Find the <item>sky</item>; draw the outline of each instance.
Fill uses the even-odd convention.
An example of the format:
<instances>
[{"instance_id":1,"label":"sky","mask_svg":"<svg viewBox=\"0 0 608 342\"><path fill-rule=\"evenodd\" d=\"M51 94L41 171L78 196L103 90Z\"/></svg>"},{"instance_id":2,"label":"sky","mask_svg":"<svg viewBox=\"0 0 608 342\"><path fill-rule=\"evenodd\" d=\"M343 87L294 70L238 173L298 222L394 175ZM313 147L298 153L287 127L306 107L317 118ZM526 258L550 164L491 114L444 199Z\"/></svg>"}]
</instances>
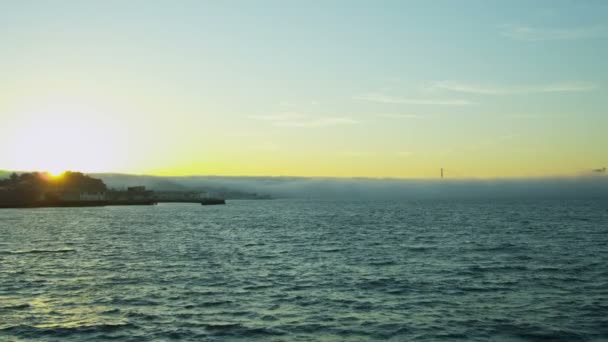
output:
<instances>
[{"instance_id":1,"label":"sky","mask_svg":"<svg viewBox=\"0 0 608 342\"><path fill-rule=\"evenodd\" d=\"M158 175L213 175L405 178L437 178L441 167L450 178L510 178L573 175L608 165L607 133L608 123L608 1L204 1L69 1L21 0L0 3L0 169L134 173Z\"/></svg>"}]
</instances>

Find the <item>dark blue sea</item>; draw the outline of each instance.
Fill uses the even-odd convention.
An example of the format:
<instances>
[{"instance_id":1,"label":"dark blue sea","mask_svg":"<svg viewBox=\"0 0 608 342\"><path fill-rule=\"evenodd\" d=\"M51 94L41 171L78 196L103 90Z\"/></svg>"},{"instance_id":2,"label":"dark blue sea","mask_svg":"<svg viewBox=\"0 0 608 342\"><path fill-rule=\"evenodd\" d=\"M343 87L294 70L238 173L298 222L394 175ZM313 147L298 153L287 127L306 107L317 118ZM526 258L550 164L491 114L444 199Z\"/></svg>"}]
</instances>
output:
<instances>
[{"instance_id":1,"label":"dark blue sea","mask_svg":"<svg viewBox=\"0 0 608 342\"><path fill-rule=\"evenodd\" d=\"M273 200L269 201L229 201L227 206L204 206L189 204L163 204L156 206L80 208L16 209L0 210L0 341L426 341L608 341L608 201L580 201L532 200L406 201L402 202Z\"/></svg>"}]
</instances>

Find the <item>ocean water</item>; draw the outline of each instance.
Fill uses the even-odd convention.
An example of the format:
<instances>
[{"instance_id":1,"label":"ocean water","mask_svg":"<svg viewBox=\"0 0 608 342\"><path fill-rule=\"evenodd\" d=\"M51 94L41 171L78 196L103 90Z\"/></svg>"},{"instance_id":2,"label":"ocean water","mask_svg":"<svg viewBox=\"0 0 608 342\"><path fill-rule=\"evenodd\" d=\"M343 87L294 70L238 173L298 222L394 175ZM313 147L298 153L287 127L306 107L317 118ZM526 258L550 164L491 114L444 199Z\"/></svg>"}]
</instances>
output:
<instances>
[{"instance_id":1,"label":"ocean water","mask_svg":"<svg viewBox=\"0 0 608 342\"><path fill-rule=\"evenodd\" d=\"M416 201L396 202L275 200L271 201L233 201L224 206L205 207L191 204L166 204L144 207L65 208L0 210L0 341L171 341L444 341L608 341L608 201Z\"/></svg>"}]
</instances>

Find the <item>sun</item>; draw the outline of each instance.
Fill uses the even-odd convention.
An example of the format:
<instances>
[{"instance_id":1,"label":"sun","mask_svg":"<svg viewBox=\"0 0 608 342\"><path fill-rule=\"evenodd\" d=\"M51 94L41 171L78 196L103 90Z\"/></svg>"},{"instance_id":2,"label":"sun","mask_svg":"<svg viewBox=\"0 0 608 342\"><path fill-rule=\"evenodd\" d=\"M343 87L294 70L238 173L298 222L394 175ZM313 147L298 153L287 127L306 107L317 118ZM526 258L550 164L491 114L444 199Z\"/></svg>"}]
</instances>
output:
<instances>
[{"instance_id":1,"label":"sun","mask_svg":"<svg viewBox=\"0 0 608 342\"><path fill-rule=\"evenodd\" d=\"M58 178L66 172L66 170L56 167L52 167L54 168L47 168L46 172L54 178Z\"/></svg>"},{"instance_id":2,"label":"sun","mask_svg":"<svg viewBox=\"0 0 608 342\"><path fill-rule=\"evenodd\" d=\"M116 132L120 126L105 118L104 113L100 113L90 108L74 106L65 106L57 108L33 111L27 115L21 115L13 120L12 125L7 132L10 136L4 139L10 142L10 146L0 146L0 154L8 167L15 170L30 171L45 171L54 176L58 176L67 170L85 172L103 172L119 168L125 154L123 150L125 146L130 146Z\"/></svg>"}]
</instances>

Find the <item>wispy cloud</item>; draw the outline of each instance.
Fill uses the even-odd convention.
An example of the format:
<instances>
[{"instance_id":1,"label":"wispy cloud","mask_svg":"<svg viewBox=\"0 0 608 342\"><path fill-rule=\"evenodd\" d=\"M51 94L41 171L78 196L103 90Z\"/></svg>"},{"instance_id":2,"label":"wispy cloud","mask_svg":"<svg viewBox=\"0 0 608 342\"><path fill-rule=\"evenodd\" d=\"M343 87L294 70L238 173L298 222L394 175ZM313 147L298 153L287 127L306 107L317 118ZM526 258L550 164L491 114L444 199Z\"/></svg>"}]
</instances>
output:
<instances>
[{"instance_id":1,"label":"wispy cloud","mask_svg":"<svg viewBox=\"0 0 608 342\"><path fill-rule=\"evenodd\" d=\"M566 40L593 39L608 38L608 27L600 25L584 27L566 28L550 28L534 27L522 25L505 25L501 27L501 32L503 36L516 40L525 41L543 41Z\"/></svg>"},{"instance_id":2,"label":"wispy cloud","mask_svg":"<svg viewBox=\"0 0 608 342\"><path fill-rule=\"evenodd\" d=\"M250 116L251 119L263 121L279 122L286 121L301 120L307 118L307 115L302 114L293 112L283 112L281 113L264 115L260 115Z\"/></svg>"},{"instance_id":3,"label":"wispy cloud","mask_svg":"<svg viewBox=\"0 0 608 342\"><path fill-rule=\"evenodd\" d=\"M537 114L519 113L521 114L510 114L504 115L504 117L512 119L536 119L545 118L546 116L547 115Z\"/></svg>"},{"instance_id":4,"label":"wispy cloud","mask_svg":"<svg viewBox=\"0 0 608 342\"><path fill-rule=\"evenodd\" d=\"M358 124L359 121L346 117L325 117L321 118L310 118L305 120L293 121L283 121L275 123L276 126L291 127L322 127L342 125L347 125Z\"/></svg>"},{"instance_id":5,"label":"wispy cloud","mask_svg":"<svg viewBox=\"0 0 608 342\"><path fill-rule=\"evenodd\" d=\"M452 81L438 81L433 83L427 88L452 91L456 92L477 94L492 95L524 94L539 93L579 92L591 91L599 87L595 83L583 82L578 81L572 82L564 82L543 84L531 85L503 85L481 84Z\"/></svg>"},{"instance_id":6,"label":"wispy cloud","mask_svg":"<svg viewBox=\"0 0 608 342\"><path fill-rule=\"evenodd\" d=\"M333 116L325 117L313 116L299 113L287 112L277 114L253 116L249 118L256 120L267 121L271 123L275 126L286 127L322 127L358 124L359 121L349 117L339 117Z\"/></svg>"},{"instance_id":7,"label":"wispy cloud","mask_svg":"<svg viewBox=\"0 0 608 342\"><path fill-rule=\"evenodd\" d=\"M474 104L474 102L462 99L440 99L418 98L409 98L393 96L375 93L367 94L358 95L354 97L355 100L359 100L371 102L391 104L402 104L425 105L459 106L464 106Z\"/></svg>"},{"instance_id":8,"label":"wispy cloud","mask_svg":"<svg viewBox=\"0 0 608 342\"><path fill-rule=\"evenodd\" d=\"M375 115L378 117L392 119L422 119L429 118L429 116L415 114L411 114L391 113L381 113Z\"/></svg>"}]
</instances>

